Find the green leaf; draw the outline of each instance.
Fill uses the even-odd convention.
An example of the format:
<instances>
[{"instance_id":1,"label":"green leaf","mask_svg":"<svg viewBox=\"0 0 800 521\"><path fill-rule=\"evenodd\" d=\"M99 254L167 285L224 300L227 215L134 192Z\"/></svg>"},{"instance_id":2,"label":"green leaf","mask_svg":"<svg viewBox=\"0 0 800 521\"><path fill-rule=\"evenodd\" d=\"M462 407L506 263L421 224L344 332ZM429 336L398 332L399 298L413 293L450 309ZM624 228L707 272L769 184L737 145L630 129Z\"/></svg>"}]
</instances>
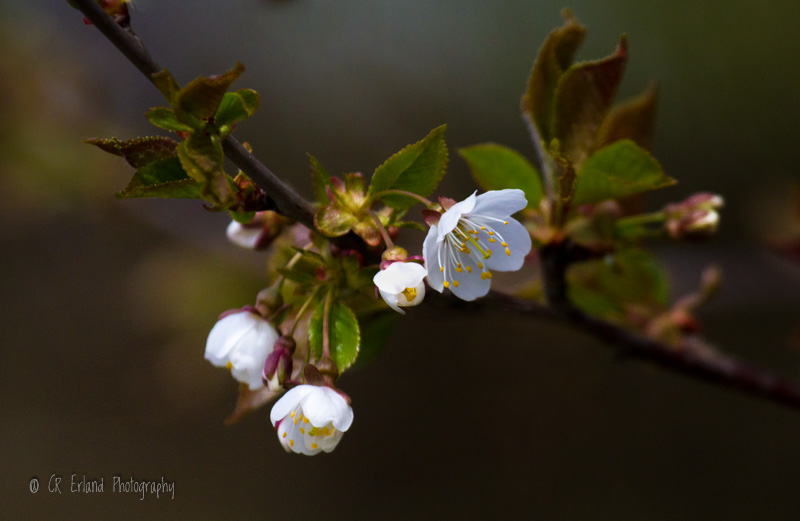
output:
<instances>
[{"instance_id":1,"label":"green leaf","mask_svg":"<svg viewBox=\"0 0 800 521\"><path fill-rule=\"evenodd\" d=\"M191 133L187 139L180 143L177 150L181 165L190 177L200 183L204 199L218 206L228 200L231 193L231 189L227 175L222 168L223 154L220 143L212 137L201 133Z\"/></svg>"},{"instance_id":2,"label":"green leaf","mask_svg":"<svg viewBox=\"0 0 800 521\"><path fill-rule=\"evenodd\" d=\"M486 143L460 149L459 153L467 162L473 176L479 185L485 190L499 190L509 188L521 189L525 194L528 204L528 208L535 208L539 206L543 193L540 175L533 165L528 162L526 158L514 150L499 144L491 143Z\"/></svg>"},{"instance_id":3,"label":"green leaf","mask_svg":"<svg viewBox=\"0 0 800 521\"><path fill-rule=\"evenodd\" d=\"M387 190L402 190L426 197L432 193L444 175L448 160L447 148L444 140L445 124L431 131L429 135L417 143L408 146L395 154L375 170L369 187L368 196ZM380 198L383 203L393 208L404 209L409 207L418 202L416 199L400 195L388 195Z\"/></svg>"},{"instance_id":4,"label":"green leaf","mask_svg":"<svg viewBox=\"0 0 800 521\"><path fill-rule=\"evenodd\" d=\"M107 152L124 158L133 167L137 169L151 162L175 156L178 143L171 139L164 137L153 136L151 137L144 137L123 141L114 138L106 139L96 139L98 138L87 139L83 142L94 145Z\"/></svg>"},{"instance_id":5,"label":"green leaf","mask_svg":"<svg viewBox=\"0 0 800 521\"><path fill-rule=\"evenodd\" d=\"M578 205L598 202L609 199L616 199L672 185L677 181L664 174L658 162L646 151L629 140L620 140L598 151L588 158L578 173L577 184L573 198L573 204Z\"/></svg>"},{"instance_id":6,"label":"green leaf","mask_svg":"<svg viewBox=\"0 0 800 521\"><path fill-rule=\"evenodd\" d=\"M318 281L313 275L297 269L283 268L277 268L277 272L288 280L301 285L315 285Z\"/></svg>"},{"instance_id":7,"label":"green leaf","mask_svg":"<svg viewBox=\"0 0 800 521\"><path fill-rule=\"evenodd\" d=\"M626 249L618 252L607 260L603 259L589 261L572 265L568 272L569 296L572 302L581 309L595 316L624 322L628 310L635 309L650 316L666 311L669 299L669 281L667 273L650 253L635 249Z\"/></svg>"},{"instance_id":8,"label":"green leaf","mask_svg":"<svg viewBox=\"0 0 800 521\"><path fill-rule=\"evenodd\" d=\"M173 110L166 107L155 107L146 113L146 116L152 124L160 128L177 132L187 132L195 130L190 126L182 123L178 121Z\"/></svg>"},{"instance_id":9,"label":"green leaf","mask_svg":"<svg viewBox=\"0 0 800 521\"><path fill-rule=\"evenodd\" d=\"M330 203L326 188L331 190L332 193L334 189L331 183L331 177L319 161L313 156L308 154L312 175L312 184L315 198L318 203L322 205L326 205Z\"/></svg>"},{"instance_id":10,"label":"green leaf","mask_svg":"<svg viewBox=\"0 0 800 521\"><path fill-rule=\"evenodd\" d=\"M166 99L171 103L173 102L175 96L180 89L180 88L176 81L169 71L165 68L164 68L158 72L151 75L151 78L154 84Z\"/></svg>"},{"instance_id":11,"label":"green leaf","mask_svg":"<svg viewBox=\"0 0 800 521\"><path fill-rule=\"evenodd\" d=\"M353 214L334 205L328 205L319 208L315 213L314 220L315 227L323 234L330 237L337 237L346 234L359 221Z\"/></svg>"},{"instance_id":12,"label":"green leaf","mask_svg":"<svg viewBox=\"0 0 800 521\"><path fill-rule=\"evenodd\" d=\"M309 250L293 246L292 249L297 253L313 262L320 264L325 264L326 262L324 258L319 253Z\"/></svg>"},{"instance_id":13,"label":"green leaf","mask_svg":"<svg viewBox=\"0 0 800 521\"><path fill-rule=\"evenodd\" d=\"M259 105L259 96L256 91L249 89L243 89L233 92L225 92L214 116L214 123L219 127L226 125L230 125L238 121L243 120L251 116L257 109Z\"/></svg>"},{"instance_id":14,"label":"green leaf","mask_svg":"<svg viewBox=\"0 0 800 521\"><path fill-rule=\"evenodd\" d=\"M658 94L658 88L653 85L640 95L632 99L613 107L604 121L600 128L593 148L598 149L622 139L630 139L643 149L648 150L652 149L652 141L655 123L656 109Z\"/></svg>"},{"instance_id":15,"label":"green leaf","mask_svg":"<svg viewBox=\"0 0 800 521\"><path fill-rule=\"evenodd\" d=\"M358 320L352 311L345 305L329 297L329 310L328 321L330 354L341 373L353 364L358 356L361 338ZM309 326L309 345L313 349L316 360L321 360L323 349L323 330L325 306L324 299L316 307Z\"/></svg>"},{"instance_id":16,"label":"green leaf","mask_svg":"<svg viewBox=\"0 0 800 521\"><path fill-rule=\"evenodd\" d=\"M587 30L575 20L570 12L565 10L563 14L566 21L563 26L551 32L539 51L528 80L527 86L521 101L521 109L528 119L536 124L541 140L547 143L552 139L553 103L553 98L558 80L572 62L575 52L582 42Z\"/></svg>"},{"instance_id":17,"label":"green leaf","mask_svg":"<svg viewBox=\"0 0 800 521\"><path fill-rule=\"evenodd\" d=\"M559 79L554 95L553 138L558 139L561 146L560 152L567 156L577 170L590 152L599 128L612 104L622 77L627 60L627 40L623 34L615 52L603 59L572 65Z\"/></svg>"},{"instance_id":18,"label":"green leaf","mask_svg":"<svg viewBox=\"0 0 800 521\"><path fill-rule=\"evenodd\" d=\"M177 198L202 199L200 185L195 181L187 176L176 156L170 158L157 160L147 164L138 170L125 188L115 194L119 199L134 198Z\"/></svg>"},{"instance_id":19,"label":"green leaf","mask_svg":"<svg viewBox=\"0 0 800 521\"><path fill-rule=\"evenodd\" d=\"M237 62L234 68L227 71L223 74L209 77L199 77L193 80L175 94L173 106L179 121L185 122L185 115L189 114L195 118L202 120L207 120L214 116L225 94L231 85L244 71L244 67L241 63Z\"/></svg>"},{"instance_id":20,"label":"green leaf","mask_svg":"<svg viewBox=\"0 0 800 521\"><path fill-rule=\"evenodd\" d=\"M367 316L359 316L359 323L362 324L361 331L361 343L359 351L359 355L354 368L363 368L375 360L383 351L391 338L392 333L396 325L399 314L392 312L383 312L374 314Z\"/></svg>"}]
</instances>

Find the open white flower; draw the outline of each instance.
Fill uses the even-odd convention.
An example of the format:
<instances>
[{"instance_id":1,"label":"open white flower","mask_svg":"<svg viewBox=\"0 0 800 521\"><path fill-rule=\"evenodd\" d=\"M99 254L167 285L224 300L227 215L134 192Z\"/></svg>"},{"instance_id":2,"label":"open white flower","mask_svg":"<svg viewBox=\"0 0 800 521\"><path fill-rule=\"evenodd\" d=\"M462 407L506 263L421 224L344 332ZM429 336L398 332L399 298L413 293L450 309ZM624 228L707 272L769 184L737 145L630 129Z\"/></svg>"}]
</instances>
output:
<instances>
[{"instance_id":1,"label":"open white flower","mask_svg":"<svg viewBox=\"0 0 800 521\"><path fill-rule=\"evenodd\" d=\"M344 432L348 430L353 420L353 411L343 396L331 388L323 386L300 385L291 389L274 404L270 416L272 424L276 426L279 439L286 450L305 455L316 455L321 451L330 452L337 446Z\"/></svg>"},{"instance_id":2,"label":"open white flower","mask_svg":"<svg viewBox=\"0 0 800 521\"><path fill-rule=\"evenodd\" d=\"M432 225L424 242L423 251L429 285L441 293L447 287L459 298L469 301L486 295L491 287L492 271L515 271L520 269L532 245L530 236L524 227L510 215L526 207L527 203L523 192L517 188L487 192L480 195L473 194L463 201L456 203L444 212L436 225Z\"/></svg>"},{"instance_id":3,"label":"open white flower","mask_svg":"<svg viewBox=\"0 0 800 521\"><path fill-rule=\"evenodd\" d=\"M259 315L251 311L245 309L240 311L224 315L213 327L208 337L205 353L205 358L210 361L213 365L230 369L233 376L237 381L248 384L250 390L256 390L263 387L262 374L266 360L279 336L274 327Z\"/></svg>"},{"instance_id":4,"label":"open white flower","mask_svg":"<svg viewBox=\"0 0 800 521\"><path fill-rule=\"evenodd\" d=\"M418 263L397 261L390 264L374 276L373 281L377 287L381 296L390 307L401 314L406 314L400 307L408 307L418 305L425 297L425 287L424 278L427 273L426 269Z\"/></svg>"}]
</instances>

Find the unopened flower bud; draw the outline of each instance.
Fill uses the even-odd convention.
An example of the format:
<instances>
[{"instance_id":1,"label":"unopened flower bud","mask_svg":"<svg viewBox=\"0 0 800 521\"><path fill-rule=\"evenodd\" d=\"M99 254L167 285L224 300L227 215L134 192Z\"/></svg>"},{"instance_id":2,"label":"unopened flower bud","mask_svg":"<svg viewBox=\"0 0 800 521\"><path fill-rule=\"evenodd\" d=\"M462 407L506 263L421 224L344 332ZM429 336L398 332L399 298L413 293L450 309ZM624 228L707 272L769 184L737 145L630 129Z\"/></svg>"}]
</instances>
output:
<instances>
[{"instance_id":1,"label":"unopened flower bud","mask_svg":"<svg viewBox=\"0 0 800 521\"><path fill-rule=\"evenodd\" d=\"M415 306L421 303L425 295L425 286L424 279L427 273L426 269L420 264L413 262L392 262L374 276L373 281L385 302L393 309L401 314L405 314L401 307Z\"/></svg>"},{"instance_id":2,"label":"unopened flower bud","mask_svg":"<svg viewBox=\"0 0 800 521\"><path fill-rule=\"evenodd\" d=\"M383 253L381 257L382 261L404 261L408 256L408 252L404 248L397 246L393 246L393 247L386 249Z\"/></svg>"},{"instance_id":3,"label":"unopened flower bud","mask_svg":"<svg viewBox=\"0 0 800 521\"><path fill-rule=\"evenodd\" d=\"M268 356L265 362L262 377L264 383L270 390L274 392L282 389L285 382L292 377L293 362L292 355L296 347L296 343L292 337L287 335L283 335L275 342L273 350Z\"/></svg>"},{"instance_id":4,"label":"unopened flower bud","mask_svg":"<svg viewBox=\"0 0 800 521\"><path fill-rule=\"evenodd\" d=\"M670 236L677 239L705 238L716 233L719 225L719 209L725 204L722 197L716 194L704 192L692 195L683 202L667 205L664 210L667 216L665 224L665 229Z\"/></svg>"},{"instance_id":5,"label":"unopened flower bud","mask_svg":"<svg viewBox=\"0 0 800 521\"><path fill-rule=\"evenodd\" d=\"M255 308L264 316L268 317L280 308L284 303L283 297L279 288L276 284L260 291L257 296Z\"/></svg>"},{"instance_id":6,"label":"unopened flower bud","mask_svg":"<svg viewBox=\"0 0 800 521\"><path fill-rule=\"evenodd\" d=\"M252 221L246 224L242 224L235 220L231 222L227 229L226 235L230 241L244 248L255 250L264 250L270 246L275 238L280 234L284 227L289 221L284 217L272 211L267 210L257 213Z\"/></svg>"}]
</instances>

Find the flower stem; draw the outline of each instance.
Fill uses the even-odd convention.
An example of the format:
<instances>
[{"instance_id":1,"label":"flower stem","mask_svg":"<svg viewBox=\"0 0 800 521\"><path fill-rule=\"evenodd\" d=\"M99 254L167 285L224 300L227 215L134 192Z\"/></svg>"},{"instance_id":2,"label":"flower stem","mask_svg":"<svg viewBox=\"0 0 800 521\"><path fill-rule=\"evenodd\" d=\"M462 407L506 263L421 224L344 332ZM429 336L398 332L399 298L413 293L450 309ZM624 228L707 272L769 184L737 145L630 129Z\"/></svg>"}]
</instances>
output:
<instances>
[{"instance_id":1,"label":"flower stem","mask_svg":"<svg viewBox=\"0 0 800 521\"><path fill-rule=\"evenodd\" d=\"M370 209L371 210L367 210L368 213L372 218L376 224L381 234L385 244L387 248L393 248L394 246L393 242L390 237L387 231L374 211Z\"/></svg>"},{"instance_id":2,"label":"flower stem","mask_svg":"<svg viewBox=\"0 0 800 521\"><path fill-rule=\"evenodd\" d=\"M289 334L291 336L293 336L295 330L299 322L306 310L313 300L317 293L320 287L317 287L308 298L301 307L296 316L293 324Z\"/></svg>"},{"instance_id":3,"label":"flower stem","mask_svg":"<svg viewBox=\"0 0 800 521\"><path fill-rule=\"evenodd\" d=\"M429 200L417 194L411 192L400 190L383 190L385 191L378 192L372 195L368 201L370 204L375 201L386 195L400 195L410 197L415 199L424 204L429 208L430 208L436 205Z\"/></svg>"},{"instance_id":4,"label":"flower stem","mask_svg":"<svg viewBox=\"0 0 800 521\"><path fill-rule=\"evenodd\" d=\"M323 328L322 351L321 359L330 358L330 342L329 338L330 330L330 319L329 317L333 294L333 290L329 289L324 305L323 316Z\"/></svg>"}]
</instances>

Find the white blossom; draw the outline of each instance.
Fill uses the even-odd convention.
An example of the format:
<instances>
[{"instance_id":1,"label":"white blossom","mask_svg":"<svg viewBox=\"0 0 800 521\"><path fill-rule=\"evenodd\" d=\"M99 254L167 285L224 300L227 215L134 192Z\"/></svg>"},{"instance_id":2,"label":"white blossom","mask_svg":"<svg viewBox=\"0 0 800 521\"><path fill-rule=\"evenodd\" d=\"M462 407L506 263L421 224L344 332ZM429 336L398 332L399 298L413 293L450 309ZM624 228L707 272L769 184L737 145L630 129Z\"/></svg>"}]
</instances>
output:
<instances>
[{"instance_id":1,"label":"white blossom","mask_svg":"<svg viewBox=\"0 0 800 521\"><path fill-rule=\"evenodd\" d=\"M424 279L427 273L426 269L418 263L397 261L390 264L374 276L373 281L377 287L381 296L390 307L401 314L405 314L401 307L417 306L425 297L425 286Z\"/></svg>"},{"instance_id":2,"label":"white blossom","mask_svg":"<svg viewBox=\"0 0 800 521\"><path fill-rule=\"evenodd\" d=\"M510 216L528 205L523 192L517 188L487 192L480 195L473 194L466 199L453 205L442 214L437 224L431 226L423 246L423 254L427 270L428 284L440 293L447 287L459 298L470 301L488 294L491 285L492 271L515 271L521 268L525 257L530 251L532 245L530 236L524 227Z\"/></svg>"},{"instance_id":3,"label":"white blossom","mask_svg":"<svg viewBox=\"0 0 800 521\"><path fill-rule=\"evenodd\" d=\"M285 450L307 455L316 455L321 451L330 452L337 446L344 432L348 430L353 420L353 411L343 396L332 388L324 386L298 385L290 390L274 404L270 416L272 424L276 427L279 439Z\"/></svg>"},{"instance_id":4,"label":"white blossom","mask_svg":"<svg viewBox=\"0 0 800 521\"><path fill-rule=\"evenodd\" d=\"M231 370L232 375L237 381L248 384L250 390L256 390L263 387L262 374L266 360L279 336L274 327L259 315L246 309L225 315L214 326L208 336L205 353L205 358L218 367L225 367Z\"/></svg>"}]
</instances>

